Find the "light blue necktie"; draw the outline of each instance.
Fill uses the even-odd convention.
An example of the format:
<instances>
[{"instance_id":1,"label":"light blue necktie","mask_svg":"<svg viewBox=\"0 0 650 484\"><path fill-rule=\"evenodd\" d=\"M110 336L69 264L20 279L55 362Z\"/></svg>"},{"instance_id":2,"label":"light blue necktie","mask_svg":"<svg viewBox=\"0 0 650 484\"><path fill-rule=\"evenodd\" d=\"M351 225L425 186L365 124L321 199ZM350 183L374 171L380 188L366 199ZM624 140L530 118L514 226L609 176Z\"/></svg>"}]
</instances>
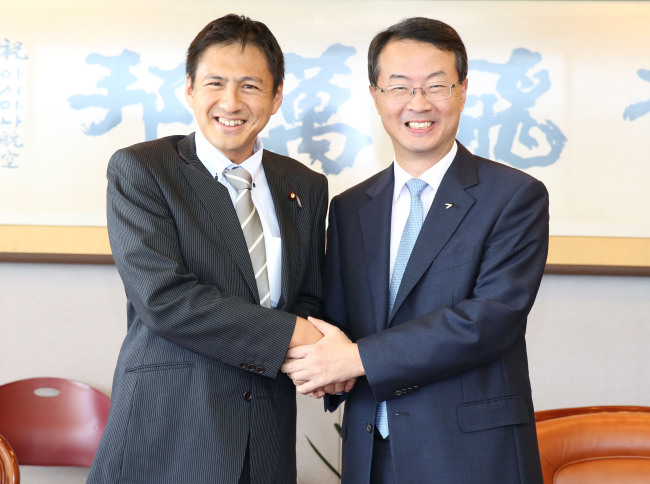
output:
<instances>
[{"instance_id":1,"label":"light blue necktie","mask_svg":"<svg viewBox=\"0 0 650 484\"><path fill-rule=\"evenodd\" d=\"M412 251L423 223L423 208L421 198L421 193L429 185L421 179L413 178L405 183L410 193L411 201L409 215L402 234L393 270L389 291L389 298L388 317L390 317L399 287L406 267ZM384 439L389 435L386 402L380 402L377 407L377 411L375 423L378 430Z\"/></svg>"}]
</instances>

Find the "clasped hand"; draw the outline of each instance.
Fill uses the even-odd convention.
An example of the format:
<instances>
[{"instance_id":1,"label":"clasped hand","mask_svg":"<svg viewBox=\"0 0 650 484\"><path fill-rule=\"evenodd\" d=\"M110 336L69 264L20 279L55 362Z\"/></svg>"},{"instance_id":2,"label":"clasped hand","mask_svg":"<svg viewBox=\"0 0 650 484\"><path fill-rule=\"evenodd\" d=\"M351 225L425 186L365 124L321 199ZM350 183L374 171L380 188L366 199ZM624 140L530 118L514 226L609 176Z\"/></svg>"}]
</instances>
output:
<instances>
[{"instance_id":1,"label":"clasped hand","mask_svg":"<svg viewBox=\"0 0 650 484\"><path fill-rule=\"evenodd\" d=\"M289 350L281 370L291 378L300 394L308 394L316 398L322 398L326 393L333 394L350 391L353 387L357 377L365 373L362 365L357 346L338 328L321 320L311 317L307 319L324 335L319 341L310 345L297 346Z\"/></svg>"}]
</instances>

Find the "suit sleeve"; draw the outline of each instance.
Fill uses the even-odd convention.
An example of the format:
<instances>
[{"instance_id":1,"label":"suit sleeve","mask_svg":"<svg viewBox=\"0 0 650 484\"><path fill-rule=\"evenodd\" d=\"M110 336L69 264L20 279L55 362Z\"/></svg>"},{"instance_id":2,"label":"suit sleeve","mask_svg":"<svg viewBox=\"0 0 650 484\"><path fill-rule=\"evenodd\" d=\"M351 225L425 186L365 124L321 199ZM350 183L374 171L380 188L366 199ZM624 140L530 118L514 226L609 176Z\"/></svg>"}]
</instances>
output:
<instances>
[{"instance_id":1,"label":"suit sleeve","mask_svg":"<svg viewBox=\"0 0 650 484\"><path fill-rule=\"evenodd\" d=\"M336 218L336 203L334 199L330 205L329 221L327 231L327 239L325 272L324 276L327 307L327 319L349 335L349 329L347 323L347 313L345 293L343 285L341 270L341 259Z\"/></svg>"},{"instance_id":2,"label":"suit sleeve","mask_svg":"<svg viewBox=\"0 0 650 484\"><path fill-rule=\"evenodd\" d=\"M343 286L340 267L341 261L335 210L336 203L334 199L330 205L329 221L327 230L326 259L324 277L325 285L327 318L331 323L336 325L350 337L350 333L347 321L347 314L345 294ZM324 410L333 412L348 398L346 393L340 395L325 395L323 399L324 403Z\"/></svg>"},{"instance_id":3,"label":"suit sleeve","mask_svg":"<svg viewBox=\"0 0 650 484\"><path fill-rule=\"evenodd\" d=\"M312 214L312 221L309 251L307 258L307 270L302 281L298 281L299 289L296 301L291 310L295 314L304 318L311 316L319 318L323 317L323 287L322 276L325 248L325 223L328 205L328 186L326 177L320 176L318 185L315 185L310 195L311 203L315 208Z\"/></svg>"},{"instance_id":4,"label":"suit sleeve","mask_svg":"<svg viewBox=\"0 0 650 484\"><path fill-rule=\"evenodd\" d=\"M239 368L244 362L254 364L264 376L275 378L284 359L295 325L295 315L266 308L220 289L201 280L187 268L187 244L201 247L201 241L189 240L180 231L169 204L168 198L188 196L174 191L174 183L157 174L142 159L145 155L125 149L114 154L108 165L107 222L111 246L116 265L123 280L129 304L129 324L143 324L152 332L180 347ZM214 257L207 248L191 255L200 259ZM218 267L218 262L212 262L227 280L230 266ZM229 257L223 254L216 257Z\"/></svg>"},{"instance_id":5,"label":"suit sleeve","mask_svg":"<svg viewBox=\"0 0 650 484\"><path fill-rule=\"evenodd\" d=\"M480 252L480 261L475 281L468 297L449 306L441 306L424 315L377 333L359 339L358 345L368 381L378 402L395 397L396 390L407 387L416 388L462 373L499 358L525 333L526 320L537 293L545 265L548 248L548 194L543 184L532 178L515 191L497 218Z\"/></svg>"}]
</instances>

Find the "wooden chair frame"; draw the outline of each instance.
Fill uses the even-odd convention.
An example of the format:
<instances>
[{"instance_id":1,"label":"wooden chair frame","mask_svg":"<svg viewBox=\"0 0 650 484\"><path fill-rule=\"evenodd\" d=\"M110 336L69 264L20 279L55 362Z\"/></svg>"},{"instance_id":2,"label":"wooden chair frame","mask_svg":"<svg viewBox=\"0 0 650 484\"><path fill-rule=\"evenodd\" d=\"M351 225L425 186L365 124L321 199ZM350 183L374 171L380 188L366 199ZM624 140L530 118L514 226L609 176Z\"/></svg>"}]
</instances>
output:
<instances>
[{"instance_id":1,"label":"wooden chair frame","mask_svg":"<svg viewBox=\"0 0 650 484\"><path fill-rule=\"evenodd\" d=\"M0 484L19 484L20 480L20 473L18 461L12 447L5 437L0 434Z\"/></svg>"}]
</instances>

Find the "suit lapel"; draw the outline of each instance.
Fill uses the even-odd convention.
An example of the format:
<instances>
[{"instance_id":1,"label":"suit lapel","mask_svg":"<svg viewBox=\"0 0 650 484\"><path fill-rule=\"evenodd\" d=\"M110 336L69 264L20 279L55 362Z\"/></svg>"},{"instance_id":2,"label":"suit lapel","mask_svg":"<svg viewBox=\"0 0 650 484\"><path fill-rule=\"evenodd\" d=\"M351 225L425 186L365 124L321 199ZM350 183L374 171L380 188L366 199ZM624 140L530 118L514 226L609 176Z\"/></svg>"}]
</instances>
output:
<instances>
[{"instance_id":1,"label":"suit lapel","mask_svg":"<svg viewBox=\"0 0 650 484\"><path fill-rule=\"evenodd\" d=\"M239 229L240 225L231 199L227 189L213 177L197 157L194 139L194 134L188 136L179 142L179 154L187 163L179 165L181 172L210 215L211 219L228 248L235 262L241 271L254 297L259 300L258 291L252 266L243 232Z\"/></svg>"},{"instance_id":2,"label":"suit lapel","mask_svg":"<svg viewBox=\"0 0 650 484\"><path fill-rule=\"evenodd\" d=\"M282 245L281 290L281 296L277 307L281 310L289 299L289 283L296 272L300 255L300 238L295 221L296 217L297 203L289 203L288 194L298 187L290 186L290 180L287 179L285 166L280 163L272 163L268 152L264 151L262 163L271 194L280 230Z\"/></svg>"},{"instance_id":3,"label":"suit lapel","mask_svg":"<svg viewBox=\"0 0 650 484\"><path fill-rule=\"evenodd\" d=\"M381 173L377 179L366 192L369 197L369 201L359 209L359 219L365 252L365 262L367 266L368 283L373 301L372 307L375 308L375 323L377 332L386 328L388 305L389 272L390 254L390 234L394 180L393 164Z\"/></svg>"},{"instance_id":4,"label":"suit lapel","mask_svg":"<svg viewBox=\"0 0 650 484\"><path fill-rule=\"evenodd\" d=\"M475 202L474 198L466 192L467 188L479 182L475 163L471 154L459 143L456 157L444 177L437 191L431 207L420 232L404 273L389 322L418 282L429 268Z\"/></svg>"}]
</instances>

